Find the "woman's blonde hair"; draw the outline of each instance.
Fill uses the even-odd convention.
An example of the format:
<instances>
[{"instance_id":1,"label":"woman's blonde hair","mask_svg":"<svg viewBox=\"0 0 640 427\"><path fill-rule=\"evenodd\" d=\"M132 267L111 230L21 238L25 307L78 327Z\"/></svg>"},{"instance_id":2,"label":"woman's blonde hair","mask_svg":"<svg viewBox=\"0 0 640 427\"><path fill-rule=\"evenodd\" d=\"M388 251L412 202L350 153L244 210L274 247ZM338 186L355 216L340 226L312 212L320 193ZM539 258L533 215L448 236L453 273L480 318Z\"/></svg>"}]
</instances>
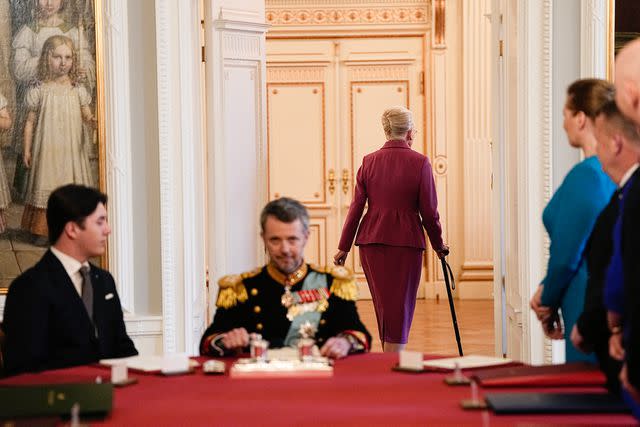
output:
<instances>
[{"instance_id":1,"label":"woman's blonde hair","mask_svg":"<svg viewBox=\"0 0 640 427\"><path fill-rule=\"evenodd\" d=\"M402 106L395 106L384 111L381 118L383 129L387 138L404 138L407 132L413 129L413 120L411 111Z\"/></svg>"},{"instance_id":2,"label":"woman's blonde hair","mask_svg":"<svg viewBox=\"0 0 640 427\"><path fill-rule=\"evenodd\" d=\"M45 42L42 49L40 58L39 59L37 73L39 81L44 82L51 79L51 71L49 67L49 58L53 53L54 50L61 45L66 45L72 51L72 64L68 74L73 85L77 83L78 76L77 55L72 39L62 35L55 35L48 38Z\"/></svg>"}]
</instances>

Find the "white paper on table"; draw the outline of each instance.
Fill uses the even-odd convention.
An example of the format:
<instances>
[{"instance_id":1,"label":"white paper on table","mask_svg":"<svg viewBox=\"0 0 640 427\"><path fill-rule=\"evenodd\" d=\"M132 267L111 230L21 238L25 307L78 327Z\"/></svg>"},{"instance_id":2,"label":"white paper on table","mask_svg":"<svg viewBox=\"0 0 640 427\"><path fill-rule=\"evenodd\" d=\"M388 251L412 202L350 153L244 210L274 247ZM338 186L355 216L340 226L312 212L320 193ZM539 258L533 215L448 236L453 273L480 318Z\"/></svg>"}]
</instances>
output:
<instances>
[{"instance_id":1,"label":"white paper on table","mask_svg":"<svg viewBox=\"0 0 640 427\"><path fill-rule=\"evenodd\" d=\"M513 361L507 358L501 358L478 355L469 355L467 356L448 358L436 359L424 361L424 366L426 367L447 369L454 370L457 363L461 369L477 368L486 367L497 366L510 363Z\"/></svg>"},{"instance_id":2,"label":"white paper on table","mask_svg":"<svg viewBox=\"0 0 640 427\"><path fill-rule=\"evenodd\" d=\"M99 361L99 364L107 366L112 366L126 361L127 368L143 372L160 372L163 365L164 356L160 355L144 356L138 355L125 358L109 359L103 359ZM189 359L189 367L194 368L199 366L199 362Z\"/></svg>"},{"instance_id":3,"label":"white paper on table","mask_svg":"<svg viewBox=\"0 0 640 427\"><path fill-rule=\"evenodd\" d=\"M122 383L128 380L128 370L126 362L121 360L120 363L114 363L111 367L111 383Z\"/></svg>"},{"instance_id":4,"label":"white paper on table","mask_svg":"<svg viewBox=\"0 0 640 427\"><path fill-rule=\"evenodd\" d=\"M399 353L399 366L402 368L418 370L423 370L423 353L413 351L401 350Z\"/></svg>"},{"instance_id":5,"label":"white paper on table","mask_svg":"<svg viewBox=\"0 0 640 427\"><path fill-rule=\"evenodd\" d=\"M175 354L164 355L162 361L161 372L167 374L180 373L189 371L190 366L189 361L187 354L181 353L177 353Z\"/></svg>"}]
</instances>

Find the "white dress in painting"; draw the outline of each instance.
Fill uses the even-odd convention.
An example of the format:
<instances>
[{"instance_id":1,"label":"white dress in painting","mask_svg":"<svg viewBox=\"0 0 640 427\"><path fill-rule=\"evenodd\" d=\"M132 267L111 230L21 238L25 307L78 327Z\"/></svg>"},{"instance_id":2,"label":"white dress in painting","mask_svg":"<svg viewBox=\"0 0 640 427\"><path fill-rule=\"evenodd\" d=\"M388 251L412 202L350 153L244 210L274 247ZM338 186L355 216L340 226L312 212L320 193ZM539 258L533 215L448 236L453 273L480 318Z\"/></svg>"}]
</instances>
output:
<instances>
[{"instance_id":1,"label":"white dress in painting","mask_svg":"<svg viewBox=\"0 0 640 427\"><path fill-rule=\"evenodd\" d=\"M0 210L5 210L9 205L11 201L10 191L8 185L5 170L4 162L2 158L2 153L0 150ZM8 103L6 98L0 93L0 110L7 108Z\"/></svg>"},{"instance_id":2,"label":"white dress in painting","mask_svg":"<svg viewBox=\"0 0 640 427\"><path fill-rule=\"evenodd\" d=\"M91 98L85 87L80 85L60 84L50 81L31 87L27 93L26 100L27 108L37 114L37 123L33 136L31 168L29 170L26 198L26 204L39 209L46 209L48 197L54 189L62 185L73 183L94 187L95 185L89 159L89 152L91 148L83 136L83 124L80 106L90 105Z\"/></svg>"}]
</instances>

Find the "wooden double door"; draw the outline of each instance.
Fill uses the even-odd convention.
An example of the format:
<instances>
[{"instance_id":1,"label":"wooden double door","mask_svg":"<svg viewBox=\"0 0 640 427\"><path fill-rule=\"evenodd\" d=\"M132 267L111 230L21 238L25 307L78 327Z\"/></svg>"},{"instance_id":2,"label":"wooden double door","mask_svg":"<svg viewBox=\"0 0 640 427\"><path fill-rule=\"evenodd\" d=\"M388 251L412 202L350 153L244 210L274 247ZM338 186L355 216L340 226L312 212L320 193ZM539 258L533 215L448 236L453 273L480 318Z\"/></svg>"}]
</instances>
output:
<instances>
[{"instance_id":1,"label":"wooden double door","mask_svg":"<svg viewBox=\"0 0 640 427\"><path fill-rule=\"evenodd\" d=\"M386 140L381 124L381 114L385 109L395 105L402 105L411 109L414 115L415 126L419 133L413 148L423 153L427 153L427 139L424 78L426 70L425 53L426 46L424 37L354 38L327 39L267 39L267 119L268 145L268 194L270 200L284 196L298 199L309 209L311 234L305 253L306 261L323 265L330 264L337 247L343 222L351 202L355 177L363 156L381 147ZM346 265L355 270L359 280L361 297L370 296L356 249L352 250Z\"/></svg>"}]
</instances>

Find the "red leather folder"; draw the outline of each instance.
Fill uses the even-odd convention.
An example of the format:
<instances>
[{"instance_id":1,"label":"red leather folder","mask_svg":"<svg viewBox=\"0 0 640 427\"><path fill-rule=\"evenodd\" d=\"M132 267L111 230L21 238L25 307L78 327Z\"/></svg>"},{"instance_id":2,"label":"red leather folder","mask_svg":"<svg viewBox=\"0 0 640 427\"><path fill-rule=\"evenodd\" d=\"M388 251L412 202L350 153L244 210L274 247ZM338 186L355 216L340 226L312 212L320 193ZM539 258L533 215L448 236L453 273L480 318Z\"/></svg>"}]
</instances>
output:
<instances>
[{"instance_id":1,"label":"red leather folder","mask_svg":"<svg viewBox=\"0 0 640 427\"><path fill-rule=\"evenodd\" d=\"M498 368L480 370L473 372L472 376L482 387L525 387L566 386L600 386L605 384L606 380L605 376L596 365L584 362L575 362L560 365L522 366Z\"/></svg>"}]
</instances>

